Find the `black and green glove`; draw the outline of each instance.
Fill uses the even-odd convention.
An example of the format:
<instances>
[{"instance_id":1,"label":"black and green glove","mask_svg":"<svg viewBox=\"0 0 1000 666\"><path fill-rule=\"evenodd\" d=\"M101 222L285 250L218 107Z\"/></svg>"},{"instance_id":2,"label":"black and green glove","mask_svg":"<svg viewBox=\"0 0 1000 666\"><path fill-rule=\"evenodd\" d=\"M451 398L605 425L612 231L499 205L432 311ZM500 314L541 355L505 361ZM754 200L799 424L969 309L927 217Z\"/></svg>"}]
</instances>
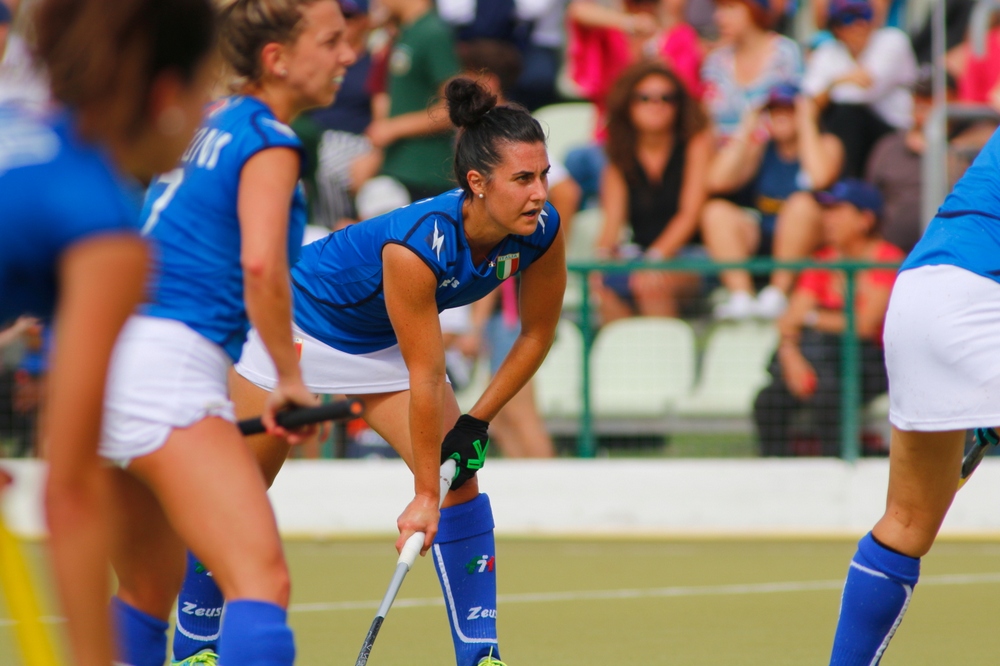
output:
<instances>
[{"instance_id":1,"label":"black and green glove","mask_svg":"<svg viewBox=\"0 0 1000 666\"><path fill-rule=\"evenodd\" d=\"M450 489L455 491L476 474L479 469L484 465L489 445L488 423L464 413L458 420L452 430L447 433L442 444L442 463L449 459L454 459L456 463L456 471Z\"/></svg>"}]
</instances>

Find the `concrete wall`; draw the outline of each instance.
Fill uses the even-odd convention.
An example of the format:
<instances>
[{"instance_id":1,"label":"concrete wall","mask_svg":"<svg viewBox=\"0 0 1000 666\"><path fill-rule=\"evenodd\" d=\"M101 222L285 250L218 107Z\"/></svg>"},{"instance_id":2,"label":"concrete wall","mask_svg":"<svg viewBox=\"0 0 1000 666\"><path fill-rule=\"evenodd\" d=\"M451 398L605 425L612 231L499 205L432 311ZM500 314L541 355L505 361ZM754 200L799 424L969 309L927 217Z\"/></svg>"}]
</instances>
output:
<instances>
[{"instance_id":1,"label":"concrete wall","mask_svg":"<svg viewBox=\"0 0 1000 666\"><path fill-rule=\"evenodd\" d=\"M482 474L482 489L491 496L499 532L518 535L588 534L635 535L857 535L867 531L883 511L888 473L886 460L864 460L852 466L835 460L796 459L792 460L585 460L525 461L490 460ZM270 494L284 535L302 537L395 532L395 518L412 497L412 478L400 461L290 461L280 475ZM942 531L954 535L1000 536L1000 459L987 459L957 498ZM39 492L45 470L35 461L2 461L1 465L13 473L17 481L2 503L9 524L17 533L34 538L44 534Z\"/></svg>"}]
</instances>

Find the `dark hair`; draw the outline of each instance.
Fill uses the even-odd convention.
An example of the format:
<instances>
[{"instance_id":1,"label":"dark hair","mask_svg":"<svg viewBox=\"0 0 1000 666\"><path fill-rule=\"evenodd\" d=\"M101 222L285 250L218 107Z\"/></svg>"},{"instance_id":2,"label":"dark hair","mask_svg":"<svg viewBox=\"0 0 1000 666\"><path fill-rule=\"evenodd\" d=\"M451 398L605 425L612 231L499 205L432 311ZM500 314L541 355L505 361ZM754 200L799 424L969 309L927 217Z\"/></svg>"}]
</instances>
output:
<instances>
[{"instance_id":1,"label":"dark hair","mask_svg":"<svg viewBox=\"0 0 1000 666\"><path fill-rule=\"evenodd\" d=\"M132 134L140 128L150 87L158 75L171 70L190 83L199 66L213 49L215 38L215 13L209 0L45 0L37 7L34 19L36 53L47 69L53 96L67 106L88 113L87 123L79 129L92 138Z\"/></svg>"},{"instance_id":2,"label":"dark hair","mask_svg":"<svg viewBox=\"0 0 1000 666\"><path fill-rule=\"evenodd\" d=\"M500 143L545 143L545 135L540 125L526 109L516 104L497 104L497 98L477 82L465 77L456 77L447 84L445 91L450 120L459 128L455 144L454 168L456 180L466 193L472 193L467 178L468 171L476 170L489 179L493 169L501 163Z\"/></svg>"},{"instance_id":3,"label":"dark hair","mask_svg":"<svg viewBox=\"0 0 1000 666\"><path fill-rule=\"evenodd\" d=\"M631 107L635 88L645 79L652 76L662 77L671 82L677 96L674 129L675 141L688 141L707 127L707 117L698 102L692 97L684 84L676 74L662 62L650 60L636 63L625 70L614 84L608 96L608 110L607 137L605 149L611 163L619 169L627 178L633 176L638 137L631 118Z\"/></svg>"},{"instance_id":4,"label":"dark hair","mask_svg":"<svg viewBox=\"0 0 1000 666\"><path fill-rule=\"evenodd\" d=\"M287 44L294 42L305 27L302 9L321 0L229 0L230 4L223 10L220 34L221 52L227 64L239 80L236 84L259 81L263 74L260 56L263 49L269 43Z\"/></svg>"}]
</instances>

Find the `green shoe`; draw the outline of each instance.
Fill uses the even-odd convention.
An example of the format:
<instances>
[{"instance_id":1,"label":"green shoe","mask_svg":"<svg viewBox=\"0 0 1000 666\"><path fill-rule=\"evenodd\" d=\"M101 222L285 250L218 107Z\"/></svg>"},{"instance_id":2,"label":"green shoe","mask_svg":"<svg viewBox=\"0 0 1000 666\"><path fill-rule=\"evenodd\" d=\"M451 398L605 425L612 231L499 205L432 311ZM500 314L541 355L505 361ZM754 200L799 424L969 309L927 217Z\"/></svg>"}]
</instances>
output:
<instances>
[{"instance_id":1,"label":"green shoe","mask_svg":"<svg viewBox=\"0 0 1000 666\"><path fill-rule=\"evenodd\" d=\"M492 657L492 649L491 647L490 655L481 660L478 664L478 666L506 666L505 663Z\"/></svg>"},{"instance_id":2,"label":"green shoe","mask_svg":"<svg viewBox=\"0 0 1000 666\"><path fill-rule=\"evenodd\" d=\"M216 666L218 662L218 655L209 649L205 649L185 659L177 661L171 661L171 666Z\"/></svg>"}]
</instances>

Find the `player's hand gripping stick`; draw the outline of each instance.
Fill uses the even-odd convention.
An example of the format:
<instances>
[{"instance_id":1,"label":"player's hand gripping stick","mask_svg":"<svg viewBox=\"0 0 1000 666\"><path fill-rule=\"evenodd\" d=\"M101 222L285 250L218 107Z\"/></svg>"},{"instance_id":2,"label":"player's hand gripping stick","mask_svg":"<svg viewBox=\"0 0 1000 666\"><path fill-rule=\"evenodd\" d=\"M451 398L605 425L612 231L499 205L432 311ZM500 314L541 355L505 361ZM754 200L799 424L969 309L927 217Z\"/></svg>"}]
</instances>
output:
<instances>
[{"instance_id":1,"label":"player's hand gripping stick","mask_svg":"<svg viewBox=\"0 0 1000 666\"><path fill-rule=\"evenodd\" d=\"M402 584L405 577L415 562L423 546L426 536L424 532L416 532L409 537L401 550L393 577L377 611L376 615L366 636L355 666L366 666L376 638L383 622ZM456 461L448 458L440 467L440 496L439 505L443 502L456 473Z\"/></svg>"},{"instance_id":2,"label":"player's hand gripping stick","mask_svg":"<svg viewBox=\"0 0 1000 666\"><path fill-rule=\"evenodd\" d=\"M276 418L278 425L289 430L326 421L334 421L347 420L360 417L364 409L364 404L359 400L354 399L336 401L314 407L285 410L277 413ZM246 436L264 433L265 429L260 417L243 420L237 423L241 433Z\"/></svg>"},{"instance_id":3,"label":"player's hand gripping stick","mask_svg":"<svg viewBox=\"0 0 1000 666\"><path fill-rule=\"evenodd\" d=\"M982 460L989 446L995 446L1000 444L1000 437L993 428L979 428L975 430L975 442L973 446L963 459L959 484L959 489L964 485Z\"/></svg>"}]
</instances>

